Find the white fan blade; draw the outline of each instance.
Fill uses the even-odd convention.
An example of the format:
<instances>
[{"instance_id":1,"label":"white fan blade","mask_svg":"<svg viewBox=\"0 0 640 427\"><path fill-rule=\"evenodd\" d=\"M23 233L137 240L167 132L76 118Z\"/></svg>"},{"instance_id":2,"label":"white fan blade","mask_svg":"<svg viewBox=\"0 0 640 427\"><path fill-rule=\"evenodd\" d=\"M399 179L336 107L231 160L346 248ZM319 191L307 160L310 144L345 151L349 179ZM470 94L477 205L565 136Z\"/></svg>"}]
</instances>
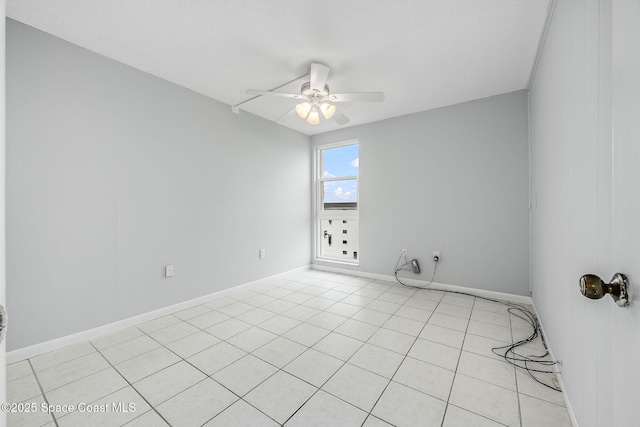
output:
<instances>
[{"instance_id":1,"label":"white fan blade","mask_svg":"<svg viewBox=\"0 0 640 427\"><path fill-rule=\"evenodd\" d=\"M384 100L384 94L381 92L363 92L359 93L350 93L332 94L328 96L328 100L334 102L380 102Z\"/></svg>"},{"instance_id":2,"label":"white fan blade","mask_svg":"<svg viewBox=\"0 0 640 427\"><path fill-rule=\"evenodd\" d=\"M330 69L322 64L312 63L310 71L310 88L319 92L323 92L329 73Z\"/></svg>"},{"instance_id":3,"label":"white fan blade","mask_svg":"<svg viewBox=\"0 0 640 427\"><path fill-rule=\"evenodd\" d=\"M299 99L306 99L306 97L300 94L294 94L278 92L263 91L255 90L247 90L247 94L257 95L270 96L274 96L290 98Z\"/></svg>"},{"instance_id":4,"label":"white fan blade","mask_svg":"<svg viewBox=\"0 0 640 427\"><path fill-rule=\"evenodd\" d=\"M347 116L338 109L337 108L332 118L332 120L333 120L340 125L343 125L349 122L350 120Z\"/></svg>"},{"instance_id":5,"label":"white fan blade","mask_svg":"<svg viewBox=\"0 0 640 427\"><path fill-rule=\"evenodd\" d=\"M293 109L284 114L277 119L276 118L276 122L280 122L288 119L295 116L297 117L296 109L294 107Z\"/></svg>"}]
</instances>

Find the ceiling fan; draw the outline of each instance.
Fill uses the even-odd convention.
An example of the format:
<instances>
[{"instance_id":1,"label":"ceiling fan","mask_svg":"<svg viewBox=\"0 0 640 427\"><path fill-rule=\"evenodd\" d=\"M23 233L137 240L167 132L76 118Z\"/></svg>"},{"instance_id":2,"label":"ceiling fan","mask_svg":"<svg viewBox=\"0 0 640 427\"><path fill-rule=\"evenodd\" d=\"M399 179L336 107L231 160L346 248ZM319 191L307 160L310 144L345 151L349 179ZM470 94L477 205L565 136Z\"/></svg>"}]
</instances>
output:
<instances>
[{"instance_id":1,"label":"ceiling fan","mask_svg":"<svg viewBox=\"0 0 640 427\"><path fill-rule=\"evenodd\" d=\"M350 119L345 114L338 110L334 103L349 102L378 102L383 101L385 95L381 92L365 92L332 94L326 82L331 68L317 63L312 63L308 74L310 80L303 84L299 94L287 93L270 91L248 90L247 93L262 96L273 96L290 98L302 101L291 110L280 117L275 122L279 122L297 114L301 118L305 119L310 124L314 125L320 123L320 113L326 119L332 119L340 125L346 124Z\"/></svg>"}]
</instances>

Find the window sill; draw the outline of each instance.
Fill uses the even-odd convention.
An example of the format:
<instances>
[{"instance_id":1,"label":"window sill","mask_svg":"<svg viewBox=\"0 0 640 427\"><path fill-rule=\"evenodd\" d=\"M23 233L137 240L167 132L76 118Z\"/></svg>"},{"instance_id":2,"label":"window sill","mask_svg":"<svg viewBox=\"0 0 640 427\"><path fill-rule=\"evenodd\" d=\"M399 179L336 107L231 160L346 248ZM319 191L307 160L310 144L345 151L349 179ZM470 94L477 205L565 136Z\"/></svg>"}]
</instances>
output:
<instances>
[{"instance_id":1,"label":"window sill","mask_svg":"<svg viewBox=\"0 0 640 427\"><path fill-rule=\"evenodd\" d=\"M353 262L346 261L344 260L340 260L325 258L321 258L315 257L314 261L327 263L344 265L355 266L359 266L359 261Z\"/></svg>"}]
</instances>

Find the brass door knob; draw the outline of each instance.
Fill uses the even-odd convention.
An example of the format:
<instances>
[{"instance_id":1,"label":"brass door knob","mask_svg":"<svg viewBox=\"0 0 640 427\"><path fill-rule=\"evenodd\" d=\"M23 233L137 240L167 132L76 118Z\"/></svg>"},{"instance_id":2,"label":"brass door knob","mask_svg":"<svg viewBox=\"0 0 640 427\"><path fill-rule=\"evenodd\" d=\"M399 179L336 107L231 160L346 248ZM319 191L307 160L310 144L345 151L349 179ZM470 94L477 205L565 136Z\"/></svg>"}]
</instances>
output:
<instances>
[{"instance_id":1,"label":"brass door knob","mask_svg":"<svg viewBox=\"0 0 640 427\"><path fill-rule=\"evenodd\" d=\"M7 315L5 307L2 305L0 305L0 344L3 340L6 332L7 322Z\"/></svg>"},{"instance_id":2,"label":"brass door knob","mask_svg":"<svg viewBox=\"0 0 640 427\"><path fill-rule=\"evenodd\" d=\"M596 275L590 274L585 275L580 278L579 283L581 293L586 297L592 299L601 299L606 293L610 294L618 306L625 307L628 305L628 290L629 284L625 275L617 272L612 278L610 283L605 283L601 278Z\"/></svg>"}]
</instances>

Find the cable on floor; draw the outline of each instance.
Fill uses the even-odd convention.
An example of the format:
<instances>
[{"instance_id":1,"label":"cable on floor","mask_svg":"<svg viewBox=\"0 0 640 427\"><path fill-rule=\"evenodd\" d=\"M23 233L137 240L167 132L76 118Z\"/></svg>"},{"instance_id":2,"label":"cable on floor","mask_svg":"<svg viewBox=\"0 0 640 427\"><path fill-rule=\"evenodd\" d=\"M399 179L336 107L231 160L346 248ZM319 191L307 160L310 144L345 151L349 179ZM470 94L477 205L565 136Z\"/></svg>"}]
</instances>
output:
<instances>
[{"instance_id":1,"label":"cable on floor","mask_svg":"<svg viewBox=\"0 0 640 427\"><path fill-rule=\"evenodd\" d=\"M542 368L556 365L558 362L551 360L545 360L550 354L537 317L534 313L523 305L480 296L464 292L428 288L431 290L455 294L466 295L507 306L508 313L525 321L531 326L532 332L528 337L517 342L503 346L495 347L491 349L493 353L504 358L508 362L516 367L524 370L537 382L555 391L562 392L560 388L546 383L542 381L534 375L534 372L548 374L554 374L553 370ZM400 261L404 254L401 254L396 263L396 267L394 275L398 283L405 287L417 289L427 289L434 281L437 269L438 261L436 261L432 278L426 285L422 286L409 285L401 281L397 273L401 271L409 264L405 256L405 263L399 266ZM540 355L531 354L527 355L521 354L515 350L532 341L540 337L545 350L544 354ZM531 367L530 364L538 364Z\"/></svg>"}]
</instances>

